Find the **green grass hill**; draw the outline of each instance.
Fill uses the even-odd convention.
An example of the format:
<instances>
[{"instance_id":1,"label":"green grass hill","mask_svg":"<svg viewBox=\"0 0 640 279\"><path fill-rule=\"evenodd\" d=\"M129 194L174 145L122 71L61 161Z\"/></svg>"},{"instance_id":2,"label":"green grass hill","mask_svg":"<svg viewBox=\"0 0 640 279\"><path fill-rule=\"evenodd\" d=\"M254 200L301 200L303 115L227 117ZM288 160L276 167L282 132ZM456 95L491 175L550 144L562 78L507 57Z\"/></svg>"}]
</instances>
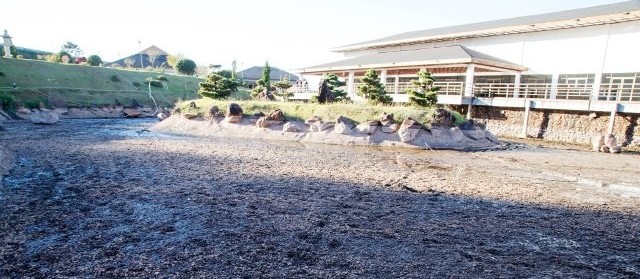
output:
<instances>
[{"instance_id":1,"label":"green grass hill","mask_svg":"<svg viewBox=\"0 0 640 279\"><path fill-rule=\"evenodd\" d=\"M33 60L13 59L0 58L0 96L3 100L12 99L28 107L35 106L41 102L46 105L56 99L61 99L67 102L68 106L75 107L113 105L117 98L124 106L130 106L134 98L140 104L150 106L154 104L148 96L148 86L144 81L149 78L156 79L163 75L167 81L159 81L160 87L151 87L151 92L160 106L172 106L180 99L184 100L198 98L198 84L202 79L195 77L134 70L126 70L70 64L64 64ZM15 90L13 87L13 83L17 84Z\"/></svg>"}]
</instances>

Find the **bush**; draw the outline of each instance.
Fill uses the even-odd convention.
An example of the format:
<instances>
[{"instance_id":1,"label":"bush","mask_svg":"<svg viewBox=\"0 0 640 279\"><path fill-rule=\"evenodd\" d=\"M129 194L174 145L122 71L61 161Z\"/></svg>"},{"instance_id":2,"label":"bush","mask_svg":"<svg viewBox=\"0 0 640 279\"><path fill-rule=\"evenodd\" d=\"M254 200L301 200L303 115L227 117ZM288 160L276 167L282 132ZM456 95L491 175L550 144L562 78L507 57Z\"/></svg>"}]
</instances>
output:
<instances>
[{"instance_id":1,"label":"bush","mask_svg":"<svg viewBox=\"0 0 640 279\"><path fill-rule=\"evenodd\" d=\"M7 110L14 110L15 108L15 100L14 96L6 94L7 93L0 93L0 107Z\"/></svg>"},{"instance_id":2,"label":"bush","mask_svg":"<svg viewBox=\"0 0 640 279\"><path fill-rule=\"evenodd\" d=\"M136 81L132 82L132 84L136 87L140 87L141 85L141 83Z\"/></svg>"},{"instance_id":3,"label":"bush","mask_svg":"<svg viewBox=\"0 0 640 279\"><path fill-rule=\"evenodd\" d=\"M5 77L5 73L4 72L0 72L0 77Z\"/></svg>"},{"instance_id":4,"label":"bush","mask_svg":"<svg viewBox=\"0 0 640 279\"><path fill-rule=\"evenodd\" d=\"M176 68L177 72L183 74L188 75L192 75L196 73L196 69L197 67L196 63L192 60L188 59L184 59L180 61L176 64Z\"/></svg>"},{"instance_id":5,"label":"bush","mask_svg":"<svg viewBox=\"0 0 640 279\"><path fill-rule=\"evenodd\" d=\"M99 66L103 63L101 58L97 55L92 55L87 58L87 64L91 66Z\"/></svg>"},{"instance_id":6,"label":"bush","mask_svg":"<svg viewBox=\"0 0 640 279\"><path fill-rule=\"evenodd\" d=\"M156 78L157 80L162 81L167 81L169 80L165 77L167 76L162 75L158 75Z\"/></svg>"},{"instance_id":7,"label":"bush","mask_svg":"<svg viewBox=\"0 0 640 279\"><path fill-rule=\"evenodd\" d=\"M47 60L50 62L65 63L69 63L72 59L71 55L69 53L62 51L57 53L56 53L49 56Z\"/></svg>"},{"instance_id":8,"label":"bush","mask_svg":"<svg viewBox=\"0 0 640 279\"><path fill-rule=\"evenodd\" d=\"M114 82L119 82L122 80L116 75L112 75L110 78L111 81Z\"/></svg>"},{"instance_id":9,"label":"bush","mask_svg":"<svg viewBox=\"0 0 640 279\"><path fill-rule=\"evenodd\" d=\"M161 88L163 88L163 86L162 82L159 81L152 78L153 77L149 77L145 80L145 84L149 85L149 84L154 87Z\"/></svg>"}]
</instances>

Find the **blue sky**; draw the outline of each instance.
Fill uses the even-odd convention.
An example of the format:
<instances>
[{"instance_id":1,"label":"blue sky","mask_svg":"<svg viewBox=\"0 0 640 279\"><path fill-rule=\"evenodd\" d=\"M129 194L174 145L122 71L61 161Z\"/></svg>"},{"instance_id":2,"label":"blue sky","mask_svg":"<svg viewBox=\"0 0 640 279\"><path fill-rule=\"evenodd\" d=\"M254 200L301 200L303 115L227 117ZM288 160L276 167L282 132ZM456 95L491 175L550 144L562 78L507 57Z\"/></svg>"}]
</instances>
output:
<instances>
[{"instance_id":1,"label":"blue sky","mask_svg":"<svg viewBox=\"0 0 640 279\"><path fill-rule=\"evenodd\" d=\"M36 49L56 51L68 40L79 45L87 55L98 54L107 62L139 52L141 40L143 48L153 44L170 53L181 53L203 65L213 63L227 66L236 58L241 68L263 64L266 59L276 67L289 70L341 59L340 55L329 52L328 48L369 40L403 32L557 11L620 2L620 0L497 0L470 1L454 0L445 1L411 0L333 0L311 1L279 0L262 1L252 0L206 1L187 0L177 1L154 0L68 1L0 0L0 29L7 29L16 45Z\"/></svg>"}]
</instances>

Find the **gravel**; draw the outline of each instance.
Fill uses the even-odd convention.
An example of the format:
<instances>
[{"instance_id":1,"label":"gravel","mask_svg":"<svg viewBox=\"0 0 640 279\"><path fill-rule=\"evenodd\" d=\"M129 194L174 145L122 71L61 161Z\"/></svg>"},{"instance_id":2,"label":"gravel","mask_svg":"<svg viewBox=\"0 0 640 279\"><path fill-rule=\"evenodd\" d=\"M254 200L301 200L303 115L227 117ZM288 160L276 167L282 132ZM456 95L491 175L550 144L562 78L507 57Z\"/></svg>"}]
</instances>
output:
<instances>
[{"instance_id":1,"label":"gravel","mask_svg":"<svg viewBox=\"0 0 640 279\"><path fill-rule=\"evenodd\" d=\"M222 136L203 137L154 133L147 130L155 120L62 120L54 126L36 126L26 122L5 122L6 132L0 132L0 143L16 154L16 165L3 180L0 189L0 277L99 278L335 278L560 277L640 278L640 159L637 154L602 154L508 143L503 151L474 152L432 151L303 144Z\"/></svg>"}]
</instances>

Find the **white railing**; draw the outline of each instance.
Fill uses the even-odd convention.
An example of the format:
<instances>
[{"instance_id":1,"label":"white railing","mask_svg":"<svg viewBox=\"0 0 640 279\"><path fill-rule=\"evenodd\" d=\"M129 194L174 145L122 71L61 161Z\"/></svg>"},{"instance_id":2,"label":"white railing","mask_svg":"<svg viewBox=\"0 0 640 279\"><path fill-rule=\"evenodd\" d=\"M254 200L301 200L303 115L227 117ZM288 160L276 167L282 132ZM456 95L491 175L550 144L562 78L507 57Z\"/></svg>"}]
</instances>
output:
<instances>
[{"instance_id":1,"label":"white railing","mask_svg":"<svg viewBox=\"0 0 640 279\"><path fill-rule=\"evenodd\" d=\"M514 97L515 88L515 84L507 83L475 83L473 86L473 92L475 97L490 98L496 97L503 98Z\"/></svg>"},{"instance_id":2,"label":"white railing","mask_svg":"<svg viewBox=\"0 0 640 279\"><path fill-rule=\"evenodd\" d=\"M640 83L626 83L622 84L602 84L600 88L599 96L598 100L617 101L625 102L627 101L632 102L636 102L640 101Z\"/></svg>"},{"instance_id":3,"label":"white railing","mask_svg":"<svg viewBox=\"0 0 640 279\"><path fill-rule=\"evenodd\" d=\"M557 94L555 99L576 100L590 100L592 91L593 84L572 85L568 84L558 84L557 90Z\"/></svg>"},{"instance_id":4,"label":"white railing","mask_svg":"<svg viewBox=\"0 0 640 279\"><path fill-rule=\"evenodd\" d=\"M523 83L520 85L518 97L522 98L545 99L549 99L551 96L551 88L552 88L551 84L545 83Z\"/></svg>"}]
</instances>

